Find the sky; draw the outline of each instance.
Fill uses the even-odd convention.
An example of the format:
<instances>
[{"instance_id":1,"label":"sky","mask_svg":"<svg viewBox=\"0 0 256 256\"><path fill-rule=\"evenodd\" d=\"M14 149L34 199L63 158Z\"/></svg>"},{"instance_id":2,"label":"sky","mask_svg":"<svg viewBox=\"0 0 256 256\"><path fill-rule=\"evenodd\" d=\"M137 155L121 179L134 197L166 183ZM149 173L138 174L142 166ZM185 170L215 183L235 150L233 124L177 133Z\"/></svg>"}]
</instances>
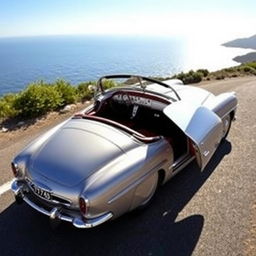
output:
<instances>
[{"instance_id":1,"label":"sky","mask_svg":"<svg viewBox=\"0 0 256 256\"><path fill-rule=\"evenodd\" d=\"M32 36L47 35L91 34L130 35L171 36L178 36L185 37L195 40L200 36L208 37L215 41L223 41L235 38L248 36L256 34L256 0L215 0L213 1L201 0L128 0L124 1L120 0L14 0L0 0L0 37Z\"/></svg>"}]
</instances>

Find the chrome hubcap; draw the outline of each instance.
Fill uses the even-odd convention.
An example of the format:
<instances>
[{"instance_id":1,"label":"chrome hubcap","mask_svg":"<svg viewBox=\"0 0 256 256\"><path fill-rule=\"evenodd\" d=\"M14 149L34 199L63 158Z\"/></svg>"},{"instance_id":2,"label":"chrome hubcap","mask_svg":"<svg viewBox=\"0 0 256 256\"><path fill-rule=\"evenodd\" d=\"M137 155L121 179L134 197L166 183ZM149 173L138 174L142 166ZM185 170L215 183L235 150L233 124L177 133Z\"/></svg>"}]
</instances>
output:
<instances>
[{"instance_id":1,"label":"chrome hubcap","mask_svg":"<svg viewBox=\"0 0 256 256\"><path fill-rule=\"evenodd\" d=\"M228 115L228 117L227 115L223 121L223 125L224 123L223 128L223 137L225 137L225 136L228 131L231 120L230 115Z\"/></svg>"}]
</instances>

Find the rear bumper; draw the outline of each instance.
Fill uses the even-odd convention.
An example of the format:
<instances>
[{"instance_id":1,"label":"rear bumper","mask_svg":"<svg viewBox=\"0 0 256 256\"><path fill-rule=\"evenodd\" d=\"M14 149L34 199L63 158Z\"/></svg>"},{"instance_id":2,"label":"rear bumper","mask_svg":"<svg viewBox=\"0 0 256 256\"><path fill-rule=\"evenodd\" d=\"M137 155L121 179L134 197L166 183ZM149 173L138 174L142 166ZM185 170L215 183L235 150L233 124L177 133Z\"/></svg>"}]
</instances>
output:
<instances>
[{"instance_id":1,"label":"rear bumper","mask_svg":"<svg viewBox=\"0 0 256 256\"><path fill-rule=\"evenodd\" d=\"M96 218L90 219L86 219L86 220L81 217L82 218L68 216L62 213L61 211L61 207L53 207L50 211L41 206L40 206L29 199L24 192L24 185L20 184L15 180L14 180L11 186L11 188L15 196L17 202L20 203L24 201L30 206L39 212L50 217L51 220L61 220L69 222L71 222L75 227L80 228L91 228L99 225L109 220L114 216L111 212L107 213L104 214Z\"/></svg>"}]
</instances>

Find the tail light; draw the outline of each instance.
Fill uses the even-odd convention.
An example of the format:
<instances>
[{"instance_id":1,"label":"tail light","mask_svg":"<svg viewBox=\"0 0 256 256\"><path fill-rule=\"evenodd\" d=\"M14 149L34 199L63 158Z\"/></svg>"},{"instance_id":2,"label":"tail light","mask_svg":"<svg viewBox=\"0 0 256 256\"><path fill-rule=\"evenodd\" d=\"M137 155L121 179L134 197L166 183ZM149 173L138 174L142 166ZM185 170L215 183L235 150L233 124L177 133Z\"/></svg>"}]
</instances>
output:
<instances>
[{"instance_id":1,"label":"tail light","mask_svg":"<svg viewBox=\"0 0 256 256\"><path fill-rule=\"evenodd\" d=\"M16 164L12 162L11 165L12 170L14 177L18 177L19 173L19 170L17 164Z\"/></svg>"},{"instance_id":2,"label":"tail light","mask_svg":"<svg viewBox=\"0 0 256 256\"><path fill-rule=\"evenodd\" d=\"M86 200L82 197L80 197L79 200L79 204L80 210L83 216L85 216L87 212L87 205Z\"/></svg>"}]
</instances>

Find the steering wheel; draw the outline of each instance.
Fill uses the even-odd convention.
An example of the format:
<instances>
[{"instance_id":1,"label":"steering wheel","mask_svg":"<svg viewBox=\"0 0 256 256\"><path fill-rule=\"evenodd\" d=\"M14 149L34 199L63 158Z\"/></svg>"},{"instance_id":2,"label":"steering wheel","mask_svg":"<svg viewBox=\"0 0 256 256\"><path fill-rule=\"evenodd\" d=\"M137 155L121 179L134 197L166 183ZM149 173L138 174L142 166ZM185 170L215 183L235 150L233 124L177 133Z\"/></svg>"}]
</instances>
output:
<instances>
[{"instance_id":1,"label":"steering wheel","mask_svg":"<svg viewBox=\"0 0 256 256\"><path fill-rule=\"evenodd\" d=\"M132 101L130 97L129 93L125 92L122 92L122 99L123 101L126 105L128 107L132 105Z\"/></svg>"}]
</instances>

